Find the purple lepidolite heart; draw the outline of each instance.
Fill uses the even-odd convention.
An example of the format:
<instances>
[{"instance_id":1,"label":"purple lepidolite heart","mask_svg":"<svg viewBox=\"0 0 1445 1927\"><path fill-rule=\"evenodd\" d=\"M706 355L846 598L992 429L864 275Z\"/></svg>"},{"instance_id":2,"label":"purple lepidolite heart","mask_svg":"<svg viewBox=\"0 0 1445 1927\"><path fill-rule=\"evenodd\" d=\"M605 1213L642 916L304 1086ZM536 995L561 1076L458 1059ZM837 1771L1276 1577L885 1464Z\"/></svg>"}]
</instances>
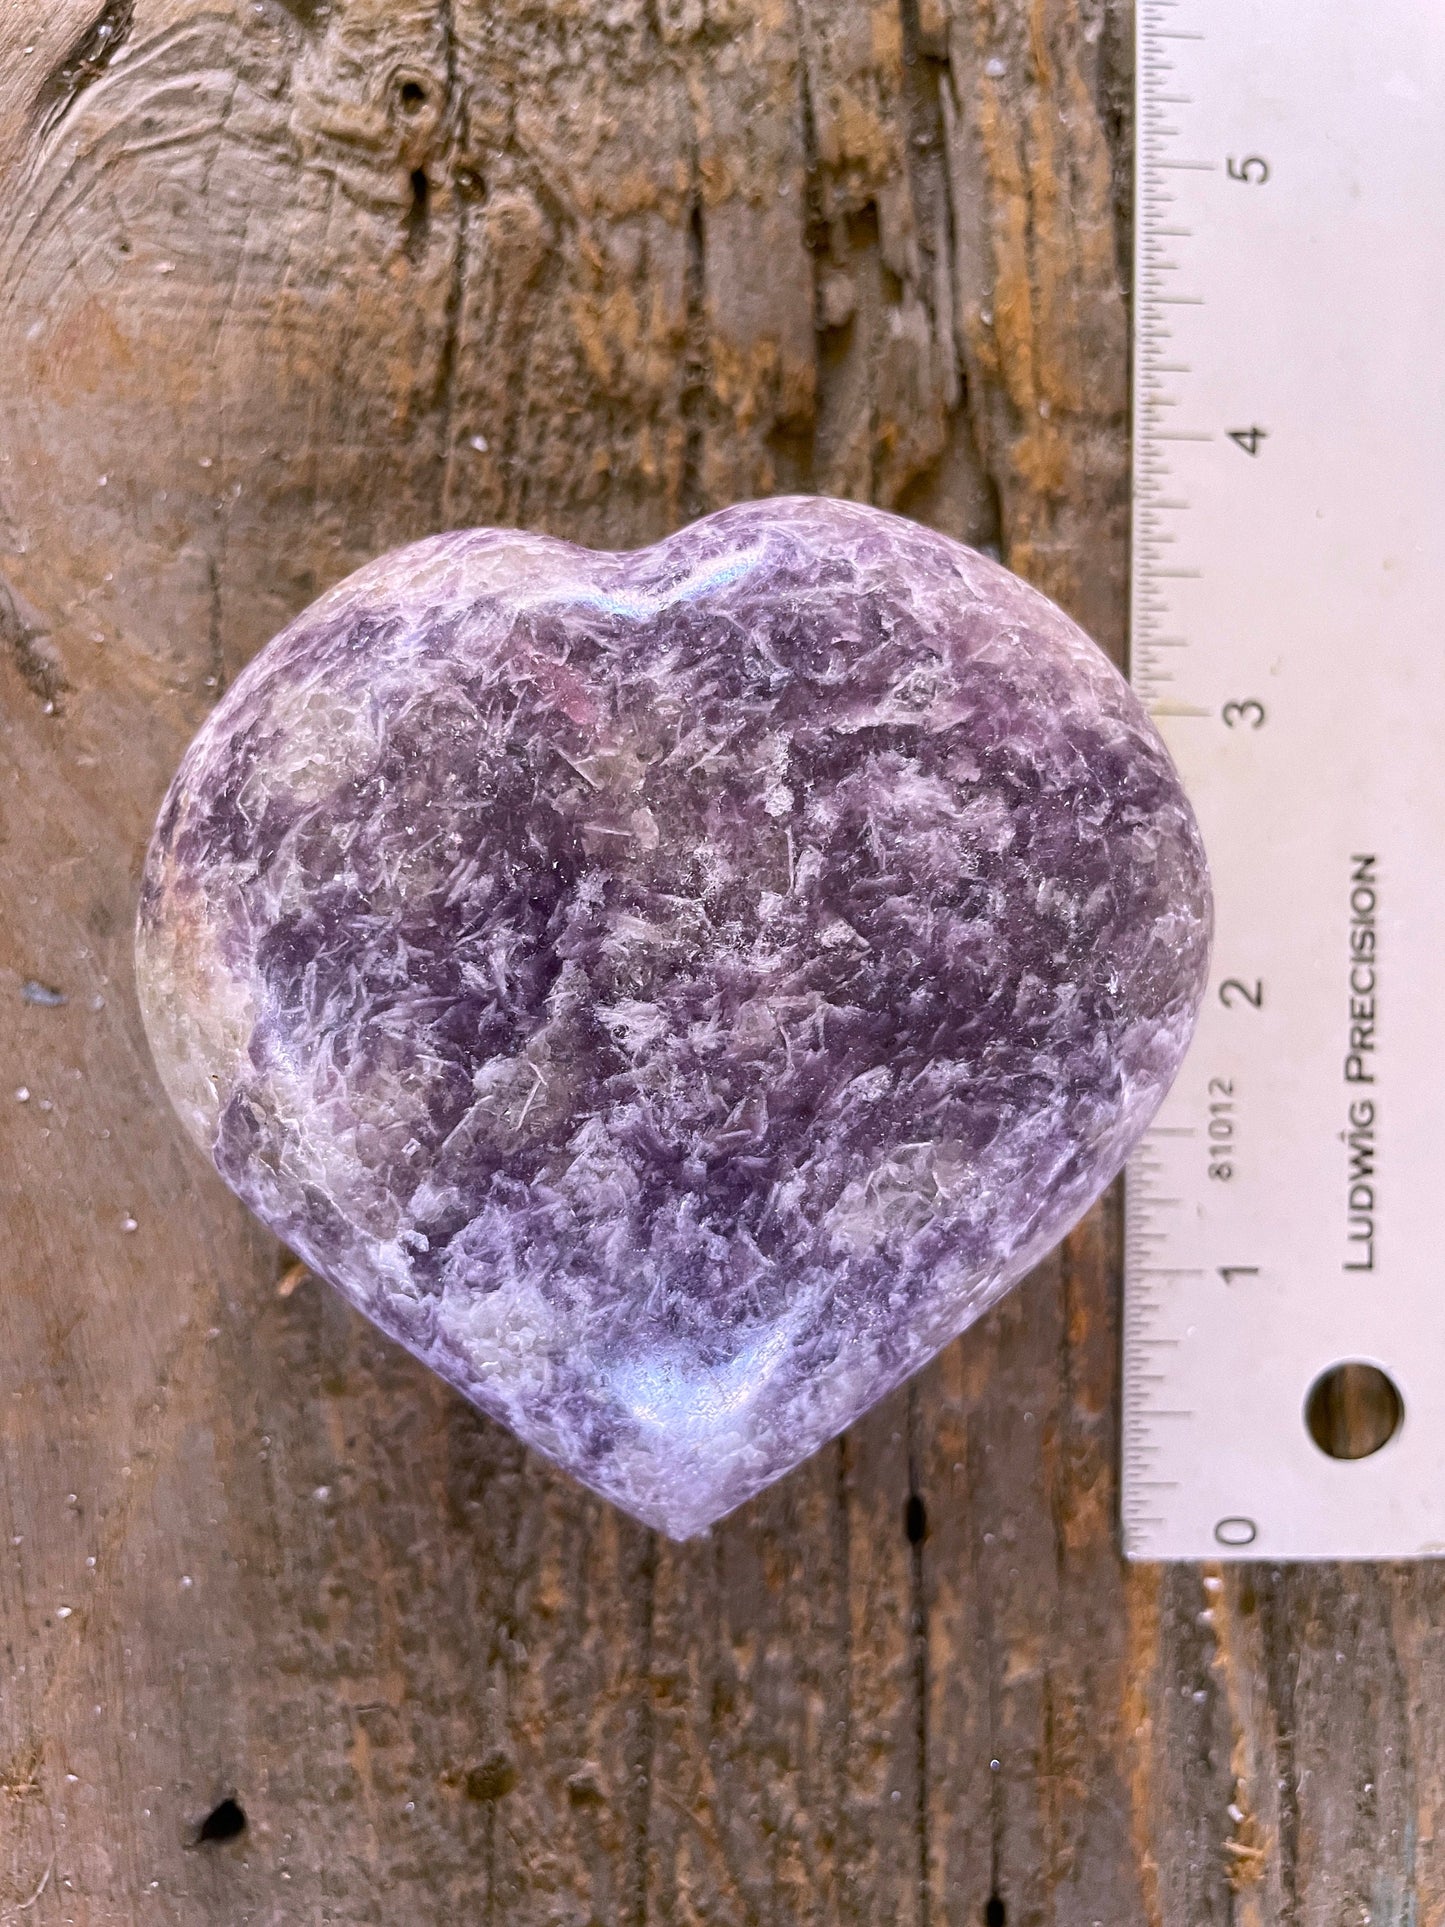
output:
<instances>
[{"instance_id":1,"label":"purple lepidolite heart","mask_svg":"<svg viewBox=\"0 0 1445 1927\"><path fill-rule=\"evenodd\" d=\"M1117 1171L1172 1079L1189 1038L1206 967L1211 905L1199 834L1166 753L1124 680L1061 611L989 559L888 513L827 499L777 499L729 508L635 554L592 553L536 534L479 529L427 539L364 568L303 612L240 676L189 749L165 803L145 871L138 974L152 1048L176 1110L228 1183L315 1271L485 1411L629 1512L679 1538L699 1531L811 1453L970 1323L1059 1238Z\"/></svg>"}]
</instances>

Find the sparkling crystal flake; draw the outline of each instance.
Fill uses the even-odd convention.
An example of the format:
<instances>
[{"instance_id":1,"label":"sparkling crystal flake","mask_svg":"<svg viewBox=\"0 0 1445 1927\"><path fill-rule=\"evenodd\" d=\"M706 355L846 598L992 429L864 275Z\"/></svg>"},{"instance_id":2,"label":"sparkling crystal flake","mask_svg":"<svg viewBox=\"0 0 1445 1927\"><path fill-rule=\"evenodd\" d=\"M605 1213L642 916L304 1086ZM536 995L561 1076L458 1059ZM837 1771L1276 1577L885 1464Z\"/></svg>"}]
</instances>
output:
<instances>
[{"instance_id":1,"label":"sparkling crystal flake","mask_svg":"<svg viewBox=\"0 0 1445 1927\"><path fill-rule=\"evenodd\" d=\"M600 1493L677 1538L696 1533L814 1451L970 1323L1057 1240L1117 1171L1178 1069L1202 991L1211 909L1198 831L1163 747L1123 679L1060 610L992 561L905 520L849 503L796 498L731 507L635 554L592 553L537 534L488 530L442 534L372 563L305 610L241 675L192 743L166 801L147 864L139 936L139 987L156 1061L181 1118L232 1188L312 1268L469 1398Z\"/></svg>"}]
</instances>

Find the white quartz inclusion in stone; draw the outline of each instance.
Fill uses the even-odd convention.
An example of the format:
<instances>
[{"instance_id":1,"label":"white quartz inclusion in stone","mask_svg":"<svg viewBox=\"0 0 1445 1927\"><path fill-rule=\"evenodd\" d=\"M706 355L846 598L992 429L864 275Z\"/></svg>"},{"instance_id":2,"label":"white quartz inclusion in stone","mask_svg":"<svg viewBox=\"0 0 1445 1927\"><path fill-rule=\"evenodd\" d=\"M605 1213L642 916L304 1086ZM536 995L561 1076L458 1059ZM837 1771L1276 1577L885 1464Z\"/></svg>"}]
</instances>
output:
<instances>
[{"instance_id":1,"label":"white quartz inclusion in stone","mask_svg":"<svg viewBox=\"0 0 1445 1927\"><path fill-rule=\"evenodd\" d=\"M307 608L239 677L190 746L165 802L146 867L139 935L139 989L156 1061L180 1117L230 1186L306 1263L467 1397L598 1492L676 1538L697 1533L813 1452L958 1334L1059 1239L1121 1167L1181 1062L1205 978L1211 904L1198 830L1163 746L1122 677L1058 608L989 559L897 517L851 503L793 497L730 507L638 553L593 553L537 534L483 529L438 535L374 562Z\"/></svg>"}]
</instances>

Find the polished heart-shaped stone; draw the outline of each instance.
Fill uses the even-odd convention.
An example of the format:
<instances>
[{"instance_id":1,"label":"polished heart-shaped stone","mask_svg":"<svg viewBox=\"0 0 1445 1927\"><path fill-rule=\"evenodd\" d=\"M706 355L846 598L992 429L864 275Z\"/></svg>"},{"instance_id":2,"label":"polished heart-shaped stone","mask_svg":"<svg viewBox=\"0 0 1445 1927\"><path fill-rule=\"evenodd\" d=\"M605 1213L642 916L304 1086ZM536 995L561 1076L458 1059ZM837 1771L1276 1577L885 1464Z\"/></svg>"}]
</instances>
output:
<instances>
[{"instance_id":1,"label":"polished heart-shaped stone","mask_svg":"<svg viewBox=\"0 0 1445 1927\"><path fill-rule=\"evenodd\" d=\"M486 529L438 535L370 564L307 608L238 678L191 745L162 810L145 873L138 948L141 1000L158 1067L180 1117L232 1188L307 1264L470 1399L600 1493L677 1538L699 1532L831 1438L972 1321L1055 1242L1116 1173L1172 1079L1190 1036L1206 967L1211 906L1198 832L1165 750L1125 682L1072 621L993 561L897 517L848 503L792 497L732 507L634 554L594 553L536 534Z\"/></svg>"}]
</instances>

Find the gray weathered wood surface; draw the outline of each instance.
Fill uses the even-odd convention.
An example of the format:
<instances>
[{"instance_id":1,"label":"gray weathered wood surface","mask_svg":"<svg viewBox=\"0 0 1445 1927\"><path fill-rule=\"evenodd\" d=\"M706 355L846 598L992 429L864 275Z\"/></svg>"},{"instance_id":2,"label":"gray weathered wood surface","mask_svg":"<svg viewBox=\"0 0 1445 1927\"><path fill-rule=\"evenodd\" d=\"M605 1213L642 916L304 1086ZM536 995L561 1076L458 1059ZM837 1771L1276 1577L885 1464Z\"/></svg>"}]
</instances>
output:
<instances>
[{"instance_id":1,"label":"gray weathered wood surface","mask_svg":"<svg viewBox=\"0 0 1445 1927\"><path fill-rule=\"evenodd\" d=\"M584 1496L467 1408L283 1258L186 1148L159 1098L129 988L129 930L141 849L166 778L218 688L295 608L372 553L450 522L526 522L591 544L634 545L728 499L795 487L864 496L1001 551L1119 651L1124 637L1130 17L1112 0L0 0L0 1540L0 1923L402 1923L1194 1927L1445 1922L1445 1582L1435 1568L1125 1570L1116 1554L1117 1224L1113 1205L908 1389L701 1545L663 1544ZM250 1822L229 1844L193 1844L201 1817L230 1794ZM64 1006L24 1001L29 978L64 992Z\"/></svg>"}]
</instances>

